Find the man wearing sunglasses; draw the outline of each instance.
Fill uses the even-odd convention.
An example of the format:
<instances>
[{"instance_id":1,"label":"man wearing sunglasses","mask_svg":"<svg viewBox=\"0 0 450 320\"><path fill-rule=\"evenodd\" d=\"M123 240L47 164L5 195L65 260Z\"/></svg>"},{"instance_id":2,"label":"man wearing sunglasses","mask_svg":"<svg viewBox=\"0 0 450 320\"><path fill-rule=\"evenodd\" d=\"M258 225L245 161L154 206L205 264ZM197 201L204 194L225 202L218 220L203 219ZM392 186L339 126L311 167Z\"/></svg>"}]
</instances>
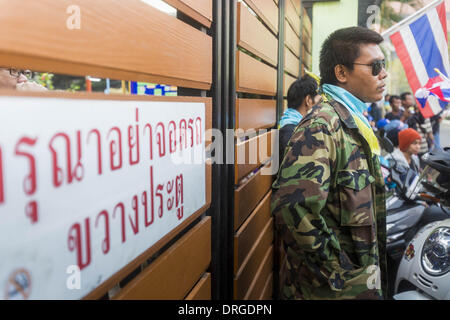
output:
<instances>
[{"instance_id":1,"label":"man wearing sunglasses","mask_svg":"<svg viewBox=\"0 0 450 320\"><path fill-rule=\"evenodd\" d=\"M47 89L31 80L32 76L32 72L28 70L21 70L5 68L0 68L0 89L8 89L24 91L46 91Z\"/></svg>"},{"instance_id":2,"label":"man wearing sunglasses","mask_svg":"<svg viewBox=\"0 0 450 320\"><path fill-rule=\"evenodd\" d=\"M24 74L17 70L13 69L0 68L0 88L5 89L13 89L15 90L18 84L24 83L28 81L27 77Z\"/></svg>"},{"instance_id":3,"label":"man wearing sunglasses","mask_svg":"<svg viewBox=\"0 0 450 320\"><path fill-rule=\"evenodd\" d=\"M335 31L323 42L320 57L321 88L325 100L311 111L296 128L287 146L284 158L273 186L271 209L275 217L277 231L282 238L287 260L280 272L280 299L383 299L386 291L386 275L385 240L386 218L384 184L379 161L380 147L369 123L363 114L367 109L366 104L382 100L385 86L384 81L387 76L383 54L379 46L383 39L378 33L361 27L352 27Z\"/></svg>"}]
</instances>

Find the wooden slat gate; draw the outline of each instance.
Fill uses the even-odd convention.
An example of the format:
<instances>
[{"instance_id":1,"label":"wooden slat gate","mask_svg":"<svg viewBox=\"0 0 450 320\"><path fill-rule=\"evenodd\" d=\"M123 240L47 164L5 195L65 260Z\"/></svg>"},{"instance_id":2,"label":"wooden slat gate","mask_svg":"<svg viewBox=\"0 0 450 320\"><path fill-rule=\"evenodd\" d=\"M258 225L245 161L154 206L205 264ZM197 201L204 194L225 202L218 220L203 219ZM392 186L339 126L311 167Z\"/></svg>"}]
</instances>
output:
<instances>
[{"instance_id":1,"label":"wooden slat gate","mask_svg":"<svg viewBox=\"0 0 450 320\"><path fill-rule=\"evenodd\" d=\"M24 0L18 1L0 0L0 29L8 31L0 33L0 66L72 75L157 83L178 86L178 97L157 97L92 94L0 92L0 100L10 97L37 99L44 105L56 100L63 104L109 103L126 104L164 103L168 111L181 105L203 104L204 120L203 141L207 157L218 153L209 151L212 141L209 129L221 129L224 141L226 128L235 130L232 150L225 150L224 159L235 159L231 171L226 164L204 161L202 203L197 203L197 208L163 232L143 228L143 206L140 212L137 195L122 214L122 227L111 227L111 235L101 243L92 243L93 261L83 266L81 274L93 274L103 267L95 255L114 255L119 262L78 298L95 299L273 299L277 286L277 271L283 257L274 238L274 226L270 211L271 186L278 164L271 161L278 152L275 129L284 106L287 88L302 73L302 66L310 67L311 23L304 13L300 0L166 0L178 13L173 17L139 0ZM7 160L14 151L4 146L9 136L0 136L0 215L10 199L8 188L14 188L8 169L12 166ZM140 251L136 249L132 256L124 248L125 242L142 246L142 233L158 233L156 240ZM167 133L168 149L182 148L181 123L178 136ZM142 107L136 107L136 122L141 121L143 135L145 122L159 119L142 119ZM68 27L72 12L79 13L79 27ZM87 232L95 232L98 223L85 218ZM7 285L8 275L0 267L0 285ZM42 219L31 228L45 227L45 212L39 212ZM157 134L154 130L153 151L156 155ZM79 231L78 238L69 235L69 242L82 239ZM29 134L41 127L37 122ZM128 159L128 149L124 148L124 159ZM159 224L166 224L161 212ZM109 159L103 159L103 166L109 165ZM98 163L100 176L102 164L101 158ZM117 151L111 142L111 154ZM13 214L25 215L21 209ZM119 185L126 180L119 180L113 181ZM30 278L34 280L35 273L32 269ZM34 192L25 193L31 199ZM130 163L133 151L130 144ZM132 135L128 129L128 143ZM77 137L84 137L81 129ZM194 145L194 131L190 134ZM136 213L133 225L132 212ZM70 11L73 6L79 11ZM77 247L81 252L83 244Z\"/></svg>"}]
</instances>

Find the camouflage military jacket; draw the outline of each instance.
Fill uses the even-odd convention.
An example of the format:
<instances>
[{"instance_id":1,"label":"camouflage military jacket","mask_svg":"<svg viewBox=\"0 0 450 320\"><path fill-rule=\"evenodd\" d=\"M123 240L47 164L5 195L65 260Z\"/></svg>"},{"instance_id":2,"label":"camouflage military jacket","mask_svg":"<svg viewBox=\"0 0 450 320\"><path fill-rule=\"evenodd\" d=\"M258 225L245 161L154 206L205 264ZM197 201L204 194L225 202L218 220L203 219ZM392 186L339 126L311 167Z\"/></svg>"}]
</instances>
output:
<instances>
[{"instance_id":1,"label":"camouflage military jacket","mask_svg":"<svg viewBox=\"0 0 450 320\"><path fill-rule=\"evenodd\" d=\"M273 189L271 209L276 221L277 236L281 237L286 255L286 260L280 274L280 298L285 299L382 299L387 288L386 281L386 260L385 256L386 238L386 214L384 184L378 157L371 153L369 146L359 133L355 122L347 109L336 101L331 101L315 107L296 128L287 146Z\"/></svg>"}]
</instances>

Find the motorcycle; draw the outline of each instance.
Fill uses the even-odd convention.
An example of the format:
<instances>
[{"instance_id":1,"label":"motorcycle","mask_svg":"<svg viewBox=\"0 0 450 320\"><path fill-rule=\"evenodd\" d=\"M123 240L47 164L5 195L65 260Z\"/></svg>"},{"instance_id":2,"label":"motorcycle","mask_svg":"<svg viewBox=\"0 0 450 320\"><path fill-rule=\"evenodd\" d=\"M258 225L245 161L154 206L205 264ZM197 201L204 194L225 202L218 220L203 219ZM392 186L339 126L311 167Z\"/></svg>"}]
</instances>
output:
<instances>
[{"instance_id":1,"label":"motorcycle","mask_svg":"<svg viewBox=\"0 0 450 320\"><path fill-rule=\"evenodd\" d=\"M386 227L387 238L386 245L389 289L388 296L390 299L394 294L394 285L398 268L407 245L419 231L426 225L435 221L440 221L450 217L438 207L434 205L429 205L430 199L424 198L420 196L421 187L419 175L408 167L404 167L392 158L389 162L382 161L382 168L385 172L387 189L388 195L386 203L387 210ZM391 142L385 137L382 142L383 149L392 154L394 148Z\"/></svg>"},{"instance_id":2,"label":"motorcycle","mask_svg":"<svg viewBox=\"0 0 450 320\"><path fill-rule=\"evenodd\" d=\"M409 242L403 254L398 270L395 286L395 292L394 299L399 300L450 300L450 211L447 207L450 207L450 148L442 150L434 150L422 160L427 164L420 177L419 181L426 193L421 193L420 196L436 203L436 206L448 219L431 222L422 227Z\"/></svg>"}]
</instances>

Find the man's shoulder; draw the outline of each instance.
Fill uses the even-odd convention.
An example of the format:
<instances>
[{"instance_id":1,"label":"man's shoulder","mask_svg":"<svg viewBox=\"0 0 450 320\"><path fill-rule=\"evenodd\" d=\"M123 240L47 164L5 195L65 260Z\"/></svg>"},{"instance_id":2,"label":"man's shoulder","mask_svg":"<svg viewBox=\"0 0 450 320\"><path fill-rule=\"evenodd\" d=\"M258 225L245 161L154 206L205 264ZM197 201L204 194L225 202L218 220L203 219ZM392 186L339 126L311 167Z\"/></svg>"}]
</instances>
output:
<instances>
[{"instance_id":1,"label":"man's shoulder","mask_svg":"<svg viewBox=\"0 0 450 320\"><path fill-rule=\"evenodd\" d=\"M340 126L340 119L338 114L333 106L328 102L322 102L322 103L314 107L308 115L304 118L299 127L304 128L314 126L322 126L326 127L330 131L336 131Z\"/></svg>"},{"instance_id":2,"label":"man's shoulder","mask_svg":"<svg viewBox=\"0 0 450 320\"><path fill-rule=\"evenodd\" d=\"M284 126L280 128L280 132L288 133L292 133L293 131L297 126L298 125L292 124L288 124L284 125Z\"/></svg>"}]
</instances>

